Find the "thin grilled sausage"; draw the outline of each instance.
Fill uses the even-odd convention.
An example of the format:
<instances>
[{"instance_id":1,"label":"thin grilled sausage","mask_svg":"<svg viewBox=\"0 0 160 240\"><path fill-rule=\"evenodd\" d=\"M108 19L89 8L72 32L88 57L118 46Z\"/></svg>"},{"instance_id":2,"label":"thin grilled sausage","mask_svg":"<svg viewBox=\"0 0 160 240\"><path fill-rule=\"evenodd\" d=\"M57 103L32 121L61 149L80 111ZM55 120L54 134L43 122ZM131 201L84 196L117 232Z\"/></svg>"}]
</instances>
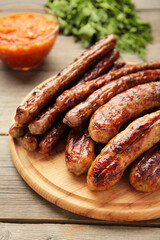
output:
<instances>
[{"instance_id":1,"label":"thin grilled sausage","mask_svg":"<svg viewBox=\"0 0 160 240\"><path fill-rule=\"evenodd\" d=\"M156 190L160 188L160 141L159 144L155 145L155 146L146 152L141 156L137 159L133 166L132 166L129 178L131 184L136 190L144 192L151 192Z\"/></svg>"},{"instance_id":2,"label":"thin grilled sausage","mask_svg":"<svg viewBox=\"0 0 160 240\"><path fill-rule=\"evenodd\" d=\"M90 138L87 127L83 128L76 129L76 128L71 130L68 136L67 142L65 155L66 163L68 170L72 173L76 175L81 175L87 172L92 163L95 158L95 154L94 152L95 146L95 142Z\"/></svg>"},{"instance_id":3,"label":"thin grilled sausage","mask_svg":"<svg viewBox=\"0 0 160 240\"><path fill-rule=\"evenodd\" d=\"M154 82L156 83L151 82L146 84L139 85L113 97L111 100L99 108L92 116L90 120L89 129L89 133L92 139L97 142L106 143L119 132L121 126L132 118L143 112L160 106L160 82Z\"/></svg>"},{"instance_id":4,"label":"thin grilled sausage","mask_svg":"<svg viewBox=\"0 0 160 240\"><path fill-rule=\"evenodd\" d=\"M124 67L113 72L111 72L100 77L87 83L82 84L78 86L76 86L70 89L65 91L57 98L56 103L58 110L63 112L73 107L77 104L83 101L90 95L92 99L96 98L95 102L96 101L105 89L101 88L102 87L108 83L121 77L129 74L137 72L142 70L160 68L160 62L156 62L154 63L144 63L136 65ZM94 99L93 101L90 105L94 104ZM75 126L76 127L80 126L82 124ZM94 94L93 92L96 90L97 90ZM88 106L89 109L92 106Z\"/></svg>"},{"instance_id":5,"label":"thin grilled sausage","mask_svg":"<svg viewBox=\"0 0 160 240\"><path fill-rule=\"evenodd\" d=\"M123 77L119 79L115 80L92 93L86 100L86 101L82 102L73 108L66 114L64 120L63 118L64 123L70 126L71 127L77 127L79 126L90 117L92 113L105 103L107 102L113 97L119 93L120 93L128 89L137 85L149 82L156 81L160 79L160 69L155 69L157 70L146 70L132 74ZM123 69L126 67L122 68Z\"/></svg>"},{"instance_id":6,"label":"thin grilled sausage","mask_svg":"<svg viewBox=\"0 0 160 240\"><path fill-rule=\"evenodd\" d=\"M48 131L40 142L39 146L41 154L42 153L50 153L53 148L58 144L60 140L64 135L65 131L67 127L62 121L60 121L56 123L52 129Z\"/></svg>"},{"instance_id":7,"label":"thin grilled sausage","mask_svg":"<svg viewBox=\"0 0 160 240\"><path fill-rule=\"evenodd\" d=\"M39 141L38 137L39 136L35 135L32 134L28 131L24 136L20 138L20 141L23 148L29 152L33 152L37 150L38 149Z\"/></svg>"},{"instance_id":8,"label":"thin grilled sausage","mask_svg":"<svg viewBox=\"0 0 160 240\"><path fill-rule=\"evenodd\" d=\"M115 61L119 58L120 54L120 53L117 49L113 49L105 56L94 66L85 73L83 77L82 77L78 83L78 85L82 83L87 82L96 78L100 76L109 71L112 66L113 66Z\"/></svg>"},{"instance_id":9,"label":"thin grilled sausage","mask_svg":"<svg viewBox=\"0 0 160 240\"><path fill-rule=\"evenodd\" d=\"M18 138L24 136L24 135L27 131L27 126L20 124L19 124L16 122L12 124L9 130L9 134L14 138Z\"/></svg>"},{"instance_id":10,"label":"thin grilled sausage","mask_svg":"<svg viewBox=\"0 0 160 240\"><path fill-rule=\"evenodd\" d=\"M34 134L42 134L46 132L47 130L51 128L54 123L55 123L57 119L61 117L61 113L58 110L55 103L54 104L50 106L41 113L39 113L37 117L32 120L28 125L28 127L31 133Z\"/></svg>"},{"instance_id":11,"label":"thin grilled sausage","mask_svg":"<svg viewBox=\"0 0 160 240\"><path fill-rule=\"evenodd\" d=\"M69 65L63 70L55 77L54 76L51 80L44 84L40 87L36 88L33 93L30 97L23 105L18 107L16 112L15 119L18 123L27 123L33 119L41 109L47 105L55 96L58 92L63 90L66 87L77 79L77 77L80 77L86 70L92 66L112 49L113 49L116 44L118 38L114 35L112 34L105 37L90 48L83 53L79 58L75 59L75 61Z\"/></svg>"},{"instance_id":12,"label":"thin grilled sausage","mask_svg":"<svg viewBox=\"0 0 160 240\"><path fill-rule=\"evenodd\" d=\"M109 188L120 180L126 168L130 164L138 157L144 152L148 150L160 140L160 111L156 111L156 112L146 115L141 118L139 118L134 121L123 131L110 140L108 144L103 148L101 152L96 158L92 164L88 172L87 181L89 189L94 190L104 190Z\"/></svg>"},{"instance_id":13,"label":"thin grilled sausage","mask_svg":"<svg viewBox=\"0 0 160 240\"><path fill-rule=\"evenodd\" d=\"M123 67L127 66L126 62L119 62L115 63L111 69L108 71L111 72L115 71Z\"/></svg>"}]
</instances>

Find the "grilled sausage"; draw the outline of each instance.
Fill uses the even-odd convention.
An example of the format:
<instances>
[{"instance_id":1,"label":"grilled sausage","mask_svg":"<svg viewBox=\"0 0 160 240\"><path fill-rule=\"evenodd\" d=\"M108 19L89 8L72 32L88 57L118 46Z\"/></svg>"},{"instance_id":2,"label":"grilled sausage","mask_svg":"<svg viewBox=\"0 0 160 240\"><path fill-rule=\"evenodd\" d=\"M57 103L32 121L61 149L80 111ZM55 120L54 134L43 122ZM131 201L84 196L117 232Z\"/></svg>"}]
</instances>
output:
<instances>
[{"instance_id":1,"label":"grilled sausage","mask_svg":"<svg viewBox=\"0 0 160 240\"><path fill-rule=\"evenodd\" d=\"M9 134L14 138L18 138L23 136L26 132L27 131L27 127L24 125L19 124L16 122L12 124L9 130Z\"/></svg>"},{"instance_id":2,"label":"grilled sausage","mask_svg":"<svg viewBox=\"0 0 160 240\"><path fill-rule=\"evenodd\" d=\"M50 129L55 122L61 115L61 114L58 110L55 103L54 104L50 106L41 113L34 119L29 123L28 127L31 133L34 134L41 134L45 133L48 129Z\"/></svg>"},{"instance_id":3,"label":"grilled sausage","mask_svg":"<svg viewBox=\"0 0 160 240\"><path fill-rule=\"evenodd\" d=\"M105 37L90 48L83 53L79 58L75 59L75 61L69 65L63 70L55 77L54 76L51 80L44 84L40 87L35 89L33 93L30 97L23 105L18 107L16 113L15 120L19 123L27 123L35 117L39 111L49 103L58 92L63 90L66 87L77 79L77 77L80 77L86 70L92 66L112 49L113 49L116 44L118 38L114 35L112 34Z\"/></svg>"},{"instance_id":4,"label":"grilled sausage","mask_svg":"<svg viewBox=\"0 0 160 240\"><path fill-rule=\"evenodd\" d=\"M60 121L56 123L52 129L48 131L40 142L39 146L40 148L40 152L43 153L50 153L53 148L58 144L60 140L63 136L67 127L62 121Z\"/></svg>"},{"instance_id":5,"label":"grilled sausage","mask_svg":"<svg viewBox=\"0 0 160 240\"><path fill-rule=\"evenodd\" d=\"M123 67L127 66L128 65L124 62L118 62L116 63L115 63L111 69L108 71L111 72L115 71Z\"/></svg>"},{"instance_id":6,"label":"grilled sausage","mask_svg":"<svg viewBox=\"0 0 160 240\"><path fill-rule=\"evenodd\" d=\"M63 112L69 109L70 109L87 98L87 96L91 95L91 99L96 99L96 100L91 103L92 106L93 102L97 101L97 100L102 93L103 89L98 91L94 93L93 92L97 89L101 88L102 87L111 81L112 81L126 75L142 70L149 69L160 68L160 62L156 62L154 63L145 63L131 66L127 66L110 73L104 75L96 79L82 85L76 86L70 89L65 91L57 98L56 103L58 110ZM82 124L75 126L76 127L80 126ZM92 96L91 93L93 93L93 94ZM105 87L104 90L105 92Z\"/></svg>"},{"instance_id":7,"label":"grilled sausage","mask_svg":"<svg viewBox=\"0 0 160 240\"><path fill-rule=\"evenodd\" d=\"M37 135L34 135L29 132L29 131L21 138L20 139L20 140L22 147L28 151L29 152L33 152L37 150L38 148L39 143L39 139L38 139Z\"/></svg>"},{"instance_id":8,"label":"grilled sausage","mask_svg":"<svg viewBox=\"0 0 160 240\"><path fill-rule=\"evenodd\" d=\"M121 126L132 118L139 114L145 112L143 111L149 110L155 107L160 107L160 82L142 84L128 90L114 97L108 102L102 106L92 115L89 126L89 133L92 139L97 142L106 143L113 137L118 133Z\"/></svg>"},{"instance_id":9,"label":"grilled sausage","mask_svg":"<svg viewBox=\"0 0 160 240\"><path fill-rule=\"evenodd\" d=\"M139 191L146 192L151 192L156 190L160 188L160 141L159 144L158 144L146 152L141 156L137 159L135 163L131 169L130 175L129 177L131 185L137 190Z\"/></svg>"},{"instance_id":10,"label":"grilled sausage","mask_svg":"<svg viewBox=\"0 0 160 240\"><path fill-rule=\"evenodd\" d=\"M108 71L109 71L112 66L113 66L115 61L119 58L120 54L120 53L117 49L113 49L105 56L94 66L85 73L83 77L82 77L78 83L79 86L82 83L87 82L96 78L102 75Z\"/></svg>"},{"instance_id":11,"label":"grilled sausage","mask_svg":"<svg viewBox=\"0 0 160 240\"><path fill-rule=\"evenodd\" d=\"M153 81L159 80L160 78L160 69L155 69L157 70L146 70L132 74L123 77L119 79L115 80L110 83L107 84L101 88L92 93L85 101L79 104L73 108L66 114L64 120L63 118L64 123L70 126L71 127L77 127L79 126L90 117L92 113L105 103L111 99L114 96L128 89L137 85ZM122 68L123 69L126 67Z\"/></svg>"},{"instance_id":12,"label":"grilled sausage","mask_svg":"<svg viewBox=\"0 0 160 240\"><path fill-rule=\"evenodd\" d=\"M82 128L76 129L76 128L71 130L68 136L67 142L65 155L66 163L67 167L69 171L76 175L81 175L87 172L91 164L95 158L95 154L94 151L95 145L94 141L90 138L87 128Z\"/></svg>"},{"instance_id":13,"label":"grilled sausage","mask_svg":"<svg viewBox=\"0 0 160 240\"><path fill-rule=\"evenodd\" d=\"M104 190L109 188L113 185L120 180L127 166L143 153L157 143L160 139L160 110L155 112L144 116L135 120L123 131L110 140L108 144L103 148L101 152L96 158L92 164L88 172L87 181L89 189L94 190Z\"/></svg>"}]
</instances>

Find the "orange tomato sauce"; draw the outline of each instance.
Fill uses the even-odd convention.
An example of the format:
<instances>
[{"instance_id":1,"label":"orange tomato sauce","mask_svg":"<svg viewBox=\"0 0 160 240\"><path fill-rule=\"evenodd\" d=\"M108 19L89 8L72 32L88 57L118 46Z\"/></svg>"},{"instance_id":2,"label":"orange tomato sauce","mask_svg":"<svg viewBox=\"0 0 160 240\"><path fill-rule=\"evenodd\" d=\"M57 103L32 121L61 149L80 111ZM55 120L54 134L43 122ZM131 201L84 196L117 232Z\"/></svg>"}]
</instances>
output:
<instances>
[{"instance_id":1,"label":"orange tomato sauce","mask_svg":"<svg viewBox=\"0 0 160 240\"><path fill-rule=\"evenodd\" d=\"M54 32L58 23L54 19L50 19L43 15L36 13L18 13L11 15L5 16L0 18L0 58L8 65L13 68L17 68L26 70L39 65L44 59L48 53L52 46L56 38L59 31L59 28Z\"/></svg>"}]
</instances>

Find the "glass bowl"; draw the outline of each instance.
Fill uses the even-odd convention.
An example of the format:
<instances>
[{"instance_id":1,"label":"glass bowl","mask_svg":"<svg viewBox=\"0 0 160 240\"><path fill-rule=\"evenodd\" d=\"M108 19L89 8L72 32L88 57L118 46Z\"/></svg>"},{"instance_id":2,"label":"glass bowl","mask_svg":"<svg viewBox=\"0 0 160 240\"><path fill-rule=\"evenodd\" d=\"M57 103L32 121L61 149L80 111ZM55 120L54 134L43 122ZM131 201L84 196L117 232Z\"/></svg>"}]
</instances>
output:
<instances>
[{"instance_id":1,"label":"glass bowl","mask_svg":"<svg viewBox=\"0 0 160 240\"><path fill-rule=\"evenodd\" d=\"M18 39L18 37L21 33L19 29L21 28L19 26L17 36L15 34L15 38L10 37L10 32L14 32L14 29L7 24L7 31L5 25L1 25L0 21L0 59L10 67L14 69L27 70L34 68L40 65L44 60L50 51L56 39L59 32L59 24L57 16L51 11L49 9L39 5L27 4L14 4L1 7L0 8L0 19L6 16L16 15L17 16L28 14L27 16L33 16L33 19L30 20L30 23L37 27L37 32L34 30L32 33L32 28L26 29L29 24L26 19L26 22L22 24L22 30L24 27L25 35L23 31L22 31L22 35L27 37L24 39ZM41 29L41 24L39 28L39 22L34 22L37 16L45 20L48 26L44 25L45 27ZM53 22L54 26L51 26ZM50 26L50 31L48 30ZM40 33L38 36L38 31Z\"/></svg>"}]
</instances>

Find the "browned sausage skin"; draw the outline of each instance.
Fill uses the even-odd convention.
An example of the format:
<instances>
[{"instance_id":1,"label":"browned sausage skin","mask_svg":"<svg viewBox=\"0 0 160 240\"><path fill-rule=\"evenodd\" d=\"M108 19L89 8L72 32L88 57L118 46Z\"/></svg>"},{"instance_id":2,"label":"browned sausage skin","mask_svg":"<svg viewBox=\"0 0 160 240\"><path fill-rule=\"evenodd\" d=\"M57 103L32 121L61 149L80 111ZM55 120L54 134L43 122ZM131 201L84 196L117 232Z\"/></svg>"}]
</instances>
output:
<instances>
[{"instance_id":1,"label":"browned sausage skin","mask_svg":"<svg viewBox=\"0 0 160 240\"><path fill-rule=\"evenodd\" d=\"M97 142L106 143L113 137L117 134L122 125L137 115L153 108L160 106L160 82L154 82L156 83L151 82L151 83L139 85L113 97L111 100L102 106L92 115L89 126L89 133L92 139Z\"/></svg>"},{"instance_id":2,"label":"browned sausage skin","mask_svg":"<svg viewBox=\"0 0 160 240\"><path fill-rule=\"evenodd\" d=\"M23 136L27 131L27 126L19 124L16 122L12 124L9 130L9 134L14 138L18 138Z\"/></svg>"},{"instance_id":3,"label":"browned sausage skin","mask_svg":"<svg viewBox=\"0 0 160 240\"><path fill-rule=\"evenodd\" d=\"M132 162L144 152L160 141L160 110L155 112L147 115L132 122L125 130L118 134L103 148L101 152L96 158L92 164L88 172L87 181L89 189L94 190L104 190L109 188L113 185L120 180L124 172L128 165Z\"/></svg>"},{"instance_id":4,"label":"browned sausage skin","mask_svg":"<svg viewBox=\"0 0 160 240\"><path fill-rule=\"evenodd\" d=\"M115 71L123 67L127 66L126 62L119 62L115 63L111 69L108 71L111 72Z\"/></svg>"},{"instance_id":5,"label":"browned sausage skin","mask_svg":"<svg viewBox=\"0 0 160 240\"><path fill-rule=\"evenodd\" d=\"M38 148L39 143L39 139L37 135L34 135L32 134L28 131L24 136L20 138L20 141L23 148L29 152L33 152L37 150Z\"/></svg>"},{"instance_id":6,"label":"browned sausage skin","mask_svg":"<svg viewBox=\"0 0 160 240\"><path fill-rule=\"evenodd\" d=\"M129 178L131 184L136 190L144 192L151 192L156 190L160 188L160 141L159 144L155 145L155 146L146 152L141 156L137 159L133 166L132 166Z\"/></svg>"},{"instance_id":7,"label":"browned sausage skin","mask_svg":"<svg viewBox=\"0 0 160 240\"><path fill-rule=\"evenodd\" d=\"M107 84L101 88L92 93L84 102L82 102L73 108L66 114L64 120L63 118L64 123L70 126L71 127L77 127L79 126L90 117L92 113L105 103L107 102L113 97L119 93L120 93L128 89L137 85L149 82L160 80L160 69L155 69L157 70L146 70L135 73L122 77ZM124 68L121 69L125 69L125 66Z\"/></svg>"},{"instance_id":8,"label":"browned sausage skin","mask_svg":"<svg viewBox=\"0 0 160 240\"><path fill-rule=\"evenodd\" d=\"M50 129L55 122L61 117L61 113L59 112L55 103L54 104L50 106L39 114L38 115L38 116L31 121L28 125L28 127L31 133L34 134L41 134L45 133L48 129Z\"/></svg>"},{"instance_id":9,"label":"browned sausage skin","mask_svg":"<svg viewBox=\"0 0 160 240\"><path fill-rule=\"evenodd\" d=\"M112 66L113 66L115 61L119 58L120 54L120 53L117 49L113 49L105 56L94 66L85 73L83 77L82 77L78 83L78 85L82 83L87 82L96 78L100 76L109 71Z\"/></svg>"},{"instance_id":10,"label":"browned sausage skin","mask_svg":"<svg viewBox=\"0 0 160 240\"><path fill-rule=\"evenodd\" d=\"M59 91L61 91L70 84L83 74L84 74L86 70L92 66L112 49L113 49L117 42L117 37L112 34L105 37L83 53L79 58L75 59L75 61L69 65L63 70L55 77L54 77L49 81L40 87L35 89L33 93L30 97L23 105L18 107L16 113L15 120L19 123L27 123L35 117L39 111L51 101Z\"/></svg>"},{"instance_id":11,"label":"browned sausage skin","mask_svg":"<svg viewBox=\"0 0 160 240\"><path fill-rule=\"evenodd\" d=\"M57 122L46 134L45 134L43 138L40 142L39 146L41 154L42 153L50 153L53 148L58 144L60 140L63 136L67 127L62 121Z\"/></svg>"},{"instance_id":12,"label":"browned sausage skin","mask_svg":"<svg viewBox=\"0 0 160 240\"><path fill-rule=\"evenodd\" d=\"M68 170L72 173L76 175L81 175L87 172L91 164L95 158L95 145L94 141L90 138L87 127L83 128L76 128L71 130L68 136L67 142L65 155L66 163Z\"/></svg>"}]
</instances>

